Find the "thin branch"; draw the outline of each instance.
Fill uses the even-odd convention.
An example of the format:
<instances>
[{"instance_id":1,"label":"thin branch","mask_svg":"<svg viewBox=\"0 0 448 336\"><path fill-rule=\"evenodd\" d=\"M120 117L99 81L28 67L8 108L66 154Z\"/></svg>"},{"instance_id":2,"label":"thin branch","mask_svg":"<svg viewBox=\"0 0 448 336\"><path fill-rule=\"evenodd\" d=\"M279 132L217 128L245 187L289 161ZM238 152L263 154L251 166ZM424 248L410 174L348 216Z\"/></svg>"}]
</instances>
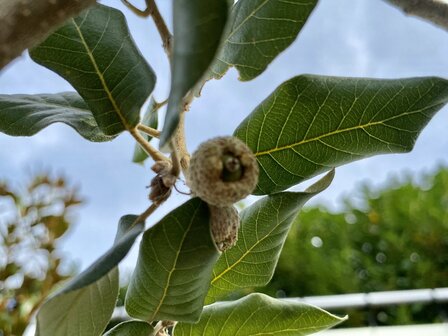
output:
<instances>
[{"instance_id":1,"label":"thin branch","mask_svg":"<svg viewBox=\"0 0 448 336\"><path fill-rule=\"evenodd\" d=\"M160 206L161 203L155 204L157 203L152 203L144 212L137 217L132 226L136 225L137 223L144 222L150 215L154 213L156 209Z\"/></svg>"},{"instance_id":2,"label":"thin branch","mask_svg":"<svg viewBox=\"0 0 448 336\"><path fill-rule=\"evenodd\" d=\"M447 30L448 30L448 0L385 0L390 3L402 9L406 14L416 16L422 18L435 24Z\"/></svg>"},{"instance_id":3,"label":"thin branch","mask_svg":"<svg viewBox=\"0 0 448 336\"><path fill-rule=\"evenodd\" d=\"M146 0L147 6L150 10L150 14L158 30L162 40L164 49L170 60L171 60L172 50L172 35L169 30L156 4L154 0Z\"/></svg>"},{"instance_id":4,"label":"thin branch","mask_svg":"<svg viewBox=\"0 0 448 336\"><path fill-rule=\"evenodd\" d=\"M152 137L159 138L161 132L156 129L153 128L142 124L138 124L137 127L138 130Z\"/></svg>"},{"instance_id":5,"label":"thin branch","mask_svg":"<svg viewBox=\"0 0 448 336\"><path fill-rule=\"evenodd\" d=\"M131 129L129 132L135 139L150 157L155 161L170 161L170 159L165 156L159 151L155 148L135 129Z\"/></svg>"},{"instance_id":6,"label":"thin branch","mask_svg":"<svg viewBox=\"0 0 448 336\"><path fill-rule=\"evenodd\" d=\"M189 167L190 159L190 155L188 151L186 143L185 130L185 116L186 110L184 109L180 114L180 118L178 126L175 134L172 141L173 148L175 148L179 159L180 165L185 176L186 176Z\"/></svg>"},{"instance_id":7,"label":"thin branch","mask_svg":"<svg viewBox=\"0 0 448 336\"><path fill-rule=\"evenodd\" d=\"M171 156L172 163L171 174L177 178L178 178L182 169L180 162L180 158L179 156L177 147L174 145L174 141L172 141L171 146L172 147Z\"/></svg>"},{"instance_id":8,"label":"thin branch","mask_svg":"<svg viewBox=\"0 0 448 336\"><path fill-rule=\"evenodd\" d=\"M133 12L137 15L142 17L146 17L151 16L154 22L161 37L164 49L170 61L171 60L172 50L172 35L169 30L167 25L158 8L154 0L146 0L146 10L141 10L134 6L127 0L122 0L125 5Z\"/></svg>"},{"instance_id":9,"label":"thin branch","mask_svg":"<svg viewBox=\"0 0 448 336\"><path fill-rule=\"evenodd\" d=\"M190 155L186 147L185 134L185 111L187 111L194 97L194 94L188 93L184 100L184 108L180 116L180 121L175 135L172 142L172 150L171 154L172 160L172 175L178 177L181 169L185 175L189 167ZM169 30L154 0L146 0L146 9L142 10L138 9L127 0L122 0L125 5L137 15L144 17L151 16L158 30L162 40L164 49L171 63L171 61L173 36ZM151 130L139 125L138 128L141 131L153 136L158 136L161 134L154 135L155 133ZM159 104L160 107L167 103L167 100Z\"/></svg>"},{"instance_id":10,"label":"thin branch","mask_svg":"<svg viewBox=\"0 0 448 336\"><path fill-rule=\"evenodd\" d=\"M51 33L61 25L68 19L77 15L83 10L96 3L96 0L76 0L72 1L62 0L0 0L0 70L17 57L21 55L24 50L35 46L42 41Z\"/></svg>"}]
</instances>

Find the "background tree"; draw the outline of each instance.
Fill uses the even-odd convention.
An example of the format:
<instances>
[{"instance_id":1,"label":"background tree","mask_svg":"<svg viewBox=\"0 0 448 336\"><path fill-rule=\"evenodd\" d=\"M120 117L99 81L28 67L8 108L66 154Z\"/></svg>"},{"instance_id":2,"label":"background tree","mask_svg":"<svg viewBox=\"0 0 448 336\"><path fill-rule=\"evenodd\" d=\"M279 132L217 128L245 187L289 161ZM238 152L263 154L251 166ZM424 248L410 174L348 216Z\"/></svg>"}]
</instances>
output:
<instances>
[{"instance_id":1,"label":"background tree","mask_svg":"<svg viewBox=\"0 0 448 336\"><path fill-rule=\"evenodd\" d=\"M341 211L333 213L324 206L310 207L301 212L286 241L284 249L272 282L264 289L269 293L296 297L301 296L324 295L363 292L445 287L448 276L448 206L448 168L442 168L437 173L421 176L418 183L409 175L402 184L397 180L392 180L384 187L378 190L365 184L354 194L359 196L345 200L345 208ZM395 307L374 311L373 315L362 312L350 311L350 319L345 325L359 326L369 324L368 318L374 316L377 323L390 325L420 323L429 323L439 321L442 317L440 308L425 305L415 304L414 305Z\"/></svg>"},{"instance_id":2,"label":"background tree","mask_svg":"<svg viewBox=\"0 0 448 336\"><path fill-rule=\"evenodd\" d=\"M53 288L71 275L69 270L61 271L61 265L65 263L66 259L62 254L58 243L70 228L73 212L73 207L82 203L77 189L67 184L65 178L42 174L35 177L22 189L14 188L7 182L0 182L0 335L22 335L29 322L32 315Z\"/></svg>"}]
</instances>

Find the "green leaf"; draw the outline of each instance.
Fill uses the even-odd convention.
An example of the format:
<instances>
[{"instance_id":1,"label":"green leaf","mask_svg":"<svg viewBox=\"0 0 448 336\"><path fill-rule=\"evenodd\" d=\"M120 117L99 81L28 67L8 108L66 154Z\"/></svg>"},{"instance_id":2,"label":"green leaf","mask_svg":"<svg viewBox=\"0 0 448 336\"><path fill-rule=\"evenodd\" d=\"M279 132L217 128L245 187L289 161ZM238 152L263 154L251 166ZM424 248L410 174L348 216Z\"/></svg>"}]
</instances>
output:
<instances>
[{"instance_id":1,"label":"green leaf","mask_svg":"<svg viewBox=\"0 0 448 336\"><path fill-rule=\"evenodd\" d=\"M141 122L142 125L148 126L152 128L157 129L158 125L158 110L160 106L154 99L155 98L151 97L147 110ZM144 151L138 143L136 142L132 162L137 163L142 163L148 158L148 154ZM152 137L146 134L141 134L148 142L152 140Z\"/></svg>"},{"instance_id":2,"label":"green leaf","mask_svg":"<svg viewBox=\"0 0 448 336\"><path fill-rule=\"evenodd\" d=\"M238 233L238 241L234 247L224 252L219 259L213 270L213 277L206 301L207 304L214 302L230 293L242 288L265 286L271 279L291 225L303 205L311 198L327 188L333 180L334 169L304 192L284 192L265 197L243 210L240 215L241 223Z\"/></svg>"},{"instance_id":3,"label":"green leaf","mask_svg":"<svg viewBox=\"0 0 448 336\"><path fill-rule=\"evenodd\" d=\"M139 121L140 108L151 93L155 85L155 74L138 50L131 37L123 14L118 10L98 4L83 12L80 16L70 20L62 27L52 34L41 44L30 52L32 59L36 62L54 71L70 82L88 104L101 130L107 135L115 135L123 131L134 128Z\"/></svg>"},{"instance_id":4,"label":"green leaf","mask_svg":"<svg viewBox=\"0 0 448 336\"><path fill-rule=\"evenodd\" d=\"M235 131L235 135L247 143L256 156L260 167L259 182L254 194L268 194L284 190L311 177L343 164L378 154L407 152L411 150L419 134L435 113L447 103L448 95L448 81L440 78L416 78L391 80L358 78L345 78L304 75L293 78L282 84L241 123Z\"/></svg>"},{"instance_id":5,"label":"green leaf","mask_svg":"<svg viewBox=\"0 0 448 336\"><path fill-rule=\"evenodd\" d=\"M154 329L151 325L146 322L142 321L127 321L122 323L121 323L116 326L112 329L103 335L105 336L151 336Z\"/></svg>"},{"instance_id":6,"label":"green leaf","mask_svg":"<svg viewBox=\"0 0 448 336\"><path fill-rule=\"evenodd\" d=\"M37 316L37 336L62 336L71 335L96 336L101 335L108 323L115 307L119 289L119 278L117 265L128 253L136 238L143 231L143 223L134 224L137 216L130 215L122 217L120 221L117 233L113 247L86 270L77 276L64 287L49 298L40 309Z\"/></svg>"},{"instance_id":7,"label":"green leaf","mask_svg":"<svg viewBox=\"0 0 448 336\"><path fill-rule=\"evenodd\" d=\"M233 7L230 16L223 45L211 68L212 77L220 79L232 65L239 71L240 80L245 81L253 79L262 73L272 61L294 41L317 3L317 0L291 0L287 1L277 0L239 0Z\"/></svg>"},{"instance_id":8,"label":"green leaf","mask_svg":"<svg viewBox=\"0 0 448 336\"><path fill-rule=\"evenodd\" d=\"M347 318L340 318L316 307L298 302L274 299L262 294L255 293L234 301L216 303L205 308L198 324L179 323L174 330L176 336L204 336L209 335L232 336L260 336L264 335L301 336L309 335L333 327Z\"/></svg>"},{"instance_id":9,"label":"green leaf","mask_svg":"<svg viewBox=\"0 0 448 336\"><path fill-rule=\"evenodd\" d=\"M172 70L171 89L165 122L161 136L161 146L165 146L171 138L175 131L179 122L179 115L183 106L183 99L187 92L192 89L201 78L209 67L217 51L226 24L228 9L228 5L227 0L217 0L213 1L205 0L175 0L173 4L174 40L172 60Z\"/></svg>"},{"instance_id":10,"label":"green leaf","mask_svg":"<svg viewBox=\"0 0 448 336\"><path fill-rule=\"evenodd\" d=\"M99 336L103 332L107 325L114 310L119 288L118 269L114 268L113 270L99 280L86 287L59 295L53 297L44 303L37 316L36 336L65 336L70 335Z\"/></svg>"},{"instance_id":11,"label":"green leaf","mask_svg":"<svg viewBox=\"0 0 448 336\"><path fill-rule=\"evenodd\" d=\"M219 254L211 237L209 223L209 212L207 204L198 198L194 198L179 207L166 216L156 225L145 232L141 243L138 261L130 282L126 298L126 309L130 316L147 321L160 320L188 321L193 322L198 320L203 308L203 303L210 283L211 273Z\"/></svg>"},{"instance_id":12,"label":"green leaf","mask_svg":"<svg viewBox=\"0 0 448 336\"><path fill-rule=\"evenodd\" d=\"M265 197L243 210L240 215L241 221L237 244L232 248L223 253L213 269L213 276L206 302L211 303L239 289L266 285L272 277L282 249L292 223L305 202L328 187L334 178L334 169L304 192L284 192Z\"/></svg>"},{"instance_id":13,"label":"green leaf","mask_svg":"<svg viewBox=\"0 0 448 336\"><path fill-rule=\"evenodd\" d=\"M86 139L94 142L109 141L115 137L105 135L98 126L89 108L82 98L77 93L71 92L62 92L64 93L52 94L24 95L23 94L7 95L0 95L0 132L13 136L31 136L35 134L53 123L61 122L70 126Z\"/></svg>"}]
</instances>

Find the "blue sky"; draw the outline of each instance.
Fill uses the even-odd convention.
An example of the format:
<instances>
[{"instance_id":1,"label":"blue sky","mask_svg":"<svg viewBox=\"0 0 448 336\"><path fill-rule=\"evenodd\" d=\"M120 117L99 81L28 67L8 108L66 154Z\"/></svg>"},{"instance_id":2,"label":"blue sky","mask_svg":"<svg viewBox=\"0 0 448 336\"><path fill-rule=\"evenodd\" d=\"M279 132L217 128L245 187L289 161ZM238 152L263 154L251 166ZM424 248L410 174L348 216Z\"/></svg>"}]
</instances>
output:
<instances>
[{"instance_id":1,"label":"blue sky","mask_svg":"<svg viewBox=\"0 0 448 336\"><path fill-rule=\"evenodd\" d=\"M396 9L379 0L321 0L296 42L273 62L265 73L252 82L237 82L237 73L232 69L222 80L209 82L187 116L187 136L189 149L193 151L199 143L214 136L231 134L240 121L281 83L294 76L305 73L328 75L387 78L422 76L446 76L448 69L448 33L418 19L406 17ZM146 186L152 177L148 164L144 167L131 163L134 144L130 136L123 134L112 142L99 144L87 142L66 125L53 125L32 138L15 138L0 134L0 178L6 178L20 184L33 171L45 168L63 172L75 183L81 185L81 191L89 202L79 210L76 223L70 235L64 242L64 251L84 268L111 245L117 222L122 215L142 212L148 205ZM413 152L407 154L378 156L338 168L333 186L312 201L337 207L343 194L355 197L352 193L355 186L365 180L378 186L391 175L401 175L405 172L418 172L434 170L438 165L448 165L448 109L444 108L430 123L420 137ZM63 79L32 62L25 55L0 73L0 93L48 93L74 90ZM159 101L166 98L169 88L168 62L160 46L161 42L151 22L134 16L125 9L118 0L101 2L124 10L133 36L148 61L157 72L158 80L155 96ZM161 208L146 224L151 225L186 198L177 195ZM170 1L159 1L162 12L169 19ZM136 253L135 248L123 265L129 270L135 261Z\"/></svg>"}]
</instances>

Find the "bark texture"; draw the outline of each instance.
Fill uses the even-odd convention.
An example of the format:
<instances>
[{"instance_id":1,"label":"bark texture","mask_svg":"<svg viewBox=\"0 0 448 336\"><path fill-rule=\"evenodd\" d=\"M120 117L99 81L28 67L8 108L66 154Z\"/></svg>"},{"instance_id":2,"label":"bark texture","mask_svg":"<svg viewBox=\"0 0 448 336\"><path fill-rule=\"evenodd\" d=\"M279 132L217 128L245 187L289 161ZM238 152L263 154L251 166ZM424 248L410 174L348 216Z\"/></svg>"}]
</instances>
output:
<instances>
[{"instance_id":1,"label":"bark texture","mask_svg":"<svg viewBox=\"0 0 448 336\"><path fill-rule=\"evenodd\" d=\"M448 0L388 0L386 1L402 9L406 14L416 16L424 19L433 23L446 30L448 30Z\"/></svg>"},{"instance_id":2,"label":"bark texture","mask_svg":"<svg viewBox=\"0 0 448 336\"><path fill-rule=\"evenodd\" d=\"M23 51L36 45L67 20L75 16L88 7L96 3L96 0L0 0L0 70L17 57L21 55Z\"/></svg>"}]
</instances>

